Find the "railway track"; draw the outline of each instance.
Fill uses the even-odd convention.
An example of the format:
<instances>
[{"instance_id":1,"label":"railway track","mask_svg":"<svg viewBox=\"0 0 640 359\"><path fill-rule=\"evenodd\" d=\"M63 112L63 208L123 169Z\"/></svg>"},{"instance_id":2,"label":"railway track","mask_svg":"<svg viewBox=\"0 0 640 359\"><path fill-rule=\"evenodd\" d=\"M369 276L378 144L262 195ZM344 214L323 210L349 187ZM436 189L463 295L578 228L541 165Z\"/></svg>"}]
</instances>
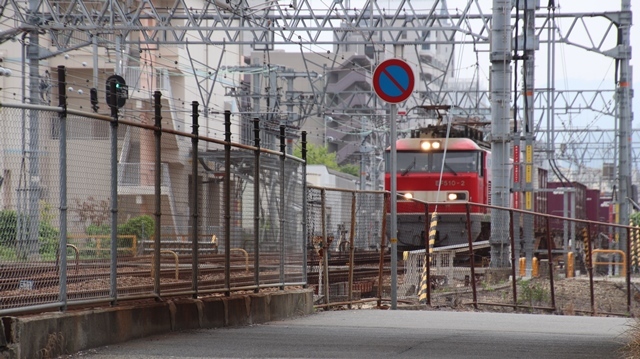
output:
<instances>
[{"instance_id":1,"label":"railway track","mask_svg":"<svg viewBox=\"0 0 640 359\"><path fill-rule=\"evenodd\" d=\"M59 301L60 281L59 265L55 261L34 265L26 265L22 263L11 264L5 263L0 269L0 310L28 305ZM81 259L68 262L67 283L67 297L69 301L109 297L110 287L110 259ZM154 281L151 275L152 256L118 258L117 276L118 296L123 297L154 292ZM192 287L192 278L191 255L178 255L179 262L177 279L174 259L170 256L162 256L160 273L161 283L161 294L168 295L172 293L190 291ZM221 290L225 288L225 269L224 254L199 255L198 286L199 291ZM230 277L231 289L251 286L255 285L254 262L252 257L233 255L230 261ZM379 274L380 253L356 253L354 260L354 281L376 278ZM260 284L281 283L279 255L260 255ZM331 283L348 281L348 255L338 253L332 254L328 264L332 267L329 273ZM318 257L310 254L306 267L310 269L307 275L307 284L314 285L318 283L318 272L312 270L319 267ZM284 275L290 280L299 276L294 282L304 281L301 271ZM302 267L300 261L286 261L286 267ZM389 255L385 255L386 262L390 259Z\"/></svg>"}]
</instances>

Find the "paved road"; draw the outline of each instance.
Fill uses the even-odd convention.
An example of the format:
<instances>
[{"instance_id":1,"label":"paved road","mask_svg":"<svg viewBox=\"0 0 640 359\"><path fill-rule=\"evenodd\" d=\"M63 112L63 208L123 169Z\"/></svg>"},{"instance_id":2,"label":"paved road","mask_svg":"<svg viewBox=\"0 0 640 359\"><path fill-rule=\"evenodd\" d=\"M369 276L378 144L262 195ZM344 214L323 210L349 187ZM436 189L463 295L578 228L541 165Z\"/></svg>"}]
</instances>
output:
<instances>
[{"instance_id":1,"label":"paved road","mask_svg":"<svg viewBox=\"0 0 640 359\"><path fill-rule=\"evenodd\" d=\"M201 330L168 334L89 351L75 357L98 359L128 358L133 359L172 358L436 358L620 358L619 350L624 342L628 321L620 318L601 318L543 315L431 311L407 311L356 310L321 312L310 316L284 321L247 327Z\"/></svg>"}]
</instances>

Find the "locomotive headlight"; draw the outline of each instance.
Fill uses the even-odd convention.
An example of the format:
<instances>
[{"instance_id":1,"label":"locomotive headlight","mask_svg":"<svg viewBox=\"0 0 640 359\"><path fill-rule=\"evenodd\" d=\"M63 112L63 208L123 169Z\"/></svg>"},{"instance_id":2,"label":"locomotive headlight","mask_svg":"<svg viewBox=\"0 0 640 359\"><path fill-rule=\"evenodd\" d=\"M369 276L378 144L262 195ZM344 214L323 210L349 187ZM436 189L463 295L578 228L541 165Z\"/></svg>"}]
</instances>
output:
<instances>
[{"instance_id":1,"label":"locomotive headlight","mask_svg":"<svg viewBox=\"0 0 640 359\"><path fill-rule=\"evenodd\" d=\"M462 201L467 200L467 194L464 192L450 192L448 193L447 194L447 201Z\"/></svg>"},{"instance_id":2,"label":"locomotive headlight","mask_svg":"<svg viewBox=\"0 0 640 359\"><path fill-rule=\"evenodd\" d=\"M409 192L406 193L402 196L407 200L411 200L413 198L413 194Z\"/></svg>"},{"instance_id":3,"label":"locomotive headlight","mask_svg":"<svg viewBox=\"0 0 640 359\"><path fill-rule=\"evenodd\" d=\"M441 148L441 143L438 141L422 141L420 144L420 146L421 150L426 151L433 150L437 150Z\"/></svg>"}]
</instances>

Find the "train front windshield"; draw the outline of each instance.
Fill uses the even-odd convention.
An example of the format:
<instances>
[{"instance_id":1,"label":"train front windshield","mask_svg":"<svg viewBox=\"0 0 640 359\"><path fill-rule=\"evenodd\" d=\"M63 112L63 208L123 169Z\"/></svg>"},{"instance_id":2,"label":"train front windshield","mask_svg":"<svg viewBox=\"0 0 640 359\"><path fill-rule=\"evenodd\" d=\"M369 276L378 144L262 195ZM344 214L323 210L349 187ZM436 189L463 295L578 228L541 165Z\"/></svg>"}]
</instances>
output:
<instances>
[{"instance_id":1,"label":"train front windshield","mask_svg":"<svg viewBox=\"0 0 640 359\"><path fill-rule=\"evenodd\" d=\"M480 152L476 151L458 151L438 152L397 152L397 173L404 175L413 172L417 172L440 173L441 170L446 173L471 172L480 172ZM385 152L386 173L390 172L390 152ZM443 166L443 159L445 160Z\"/></svg>"}]
</instances>

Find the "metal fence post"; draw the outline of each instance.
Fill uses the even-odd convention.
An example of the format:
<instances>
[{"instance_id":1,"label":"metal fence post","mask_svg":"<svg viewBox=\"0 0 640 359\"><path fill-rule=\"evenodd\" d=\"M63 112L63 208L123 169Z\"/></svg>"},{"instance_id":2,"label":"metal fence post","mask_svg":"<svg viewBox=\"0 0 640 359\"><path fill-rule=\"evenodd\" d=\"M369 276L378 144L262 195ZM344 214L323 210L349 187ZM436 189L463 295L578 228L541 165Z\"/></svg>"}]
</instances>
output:
<instances>
[{"instance_id":1,"label":"metal fence post","mask_svg":"<svg viewBox=\"0 0 640 359\"><path fill-rule=\"evenodd\" d=\"M378 291L377 295L378 297L377 306L381 308L382 298L383 275L384 265L384 261L385 243L387 223L387 213L389 205L389 193L384 193L383 198L382 225L380 239L380 249L379 270L378 287Z\"/></svg>"},{"instance_id":2,"label":"metal fence post","mask_svg":"<svg viewBox=\"0 0 640 359\"><path fill-rule=\"evenodd\" d=\"M259 118L254 118L253 122L254 124L254 144L255 148L254 160L255 164L254 171L254 279L256 287L254 290L255 294L259 292L260 280L260 275L259 271L260 265L260 252L259 248L260 230L260 157L261 153L260 146L260 127Z\"/></svg>"},{"instance_id":3,"label":"metal fence post","mask_svg":"<svg viewBox=\"0 0 640 359\"><path fill-rule=\"evenodd\" d=\"M281 285L279 289L284 290L285 276L284 272L285 266L284 267L285 255L285 223L286 225L285 216L285 167L286 155L285 132L285 125L280 125L280 149L281 153L280 174L280 178L281 182L280 187L280 254L280 281Z\"/></svg>"},{"instance_id":4,"label":"metal fence post","mask_svg":"<svg viewBox=\"0 0 640 359\"><path fill-rule=\"evenodd\" d=\"M329 304L329 283L328 260L329 250L328 245L326 225L326 189L322 187L321 192L321 211L322 241L323 239L322 246L323 256L322 260L323 264L323 273L318 272L319 283L321 274L324 284L323 288L324 304Z\"/></svg>"},{"instance_id":5,"label":"metal fence post","mask_svg":"<svg viewBox=\"0 0 640 359\"><path fill-rule=\"evenodd\" d=\"M110 278L110 294L112 301L112 305L117 304L117 236L118 194L117 185L118 169L117 165L118 159L117 153L118 135L118 115L116 81L112 80L109 84L111 116L112 120L110 124L111 130L111 207L111 236L110 234L111 243L110 247L111 251L110 255L111 259Z\"/></svg>"},{"instance_id":6,"label":"metal fence post","mask_svg":"<svg viewBox=\"0 0 640 359\"><path fill-rule=\"evenodd\" d=\"M354 248L355 227L356 223L356 192L352 192L351 215L350 231L349 246L349 262L348 285L348 308L351 309L351 302L353 299L353 293L354 262L355 257Z\"/></svg>"},{"instance_id":7,"label":"metal fence post","mask_svg":"<svg viewBox=\"0 0 640 359\"><path fill-rule=\"evenodd\" d=\"M516 272L515 244L514 231L514 214L512 210L509 213L510 227L509 225L510 234L509 232L511 249L512 285L513 295L514 310L517 309L517 295ZM530 265L528 262L526 265Z\"/></svg>"},{"instance_id":8,"label":"metal fence post","mask_svg":"<svg viewBox=\"0 0 640 359\"><path fill-rule=\"evenodd\" d=\"M593 265L593 258L591 242L591 225L587 225L587 246L588 250L587 261L590 286L590 300L592 315L595 316L595 309L594 288L594 283L593 276L594 278ZM598 224L597 233L599 233L600 227Z\"/></svg>"},{"instance_id":9,"label":"metal fence post","mask_svg":"<svg viewBox=\"0 0 640 359\"><path fill-rule=\"evenodd\" d=\"M198 220L199 216L198 187L198 159L199 125L198 121L199 117L198 110L198 101L192 101L192 154L191 158L192 166L192 194L191 205L192 221L191 225L192 233L192 283L193 297L194 299L198 297L198 278L199 274L198 270L199 266L198 245Z\"/></svg>"},{"instance_id":10,"label":"metal fence post","mask_svg":"<svg viewBox=\"0 0 640 359\"><path fill-rule=\"evenodd\" d=\"M154 91L154 123L155 127L154 131L155 147L154 196L155 206L154 255L153 265L154 281L154 293L159 297L161 293L160 284L160 276L161 236L161 186L162 174L161 151L161 143L162 127L161 122L162 118L161 111L161 91Z\"/></svg>"},{"instance_id":11,"label":"metal fence post","mask_svg":"<svg viewBox=\"0 0 640 359\"><path fill-rule=\"evenodd\" d=\"M309 242L307 227L307 213L308 209L307 204L307 183L306 179L307 151L307 132L302 130L301 137L301 146L302 146L301 150L302 158L304 161L302 177L303 195L303 204L302 202L303 210L302 222L303 236L303 241L302 245L303 255L302 269L303 275L303 280L305 283L304 288L308 288L308 274L307 270L308 250L308 240Z\"/></svg>"},{"instance_id":12,"label":"metal fence post","mask_svg":"<svg viewBox=\"0 0 640 359\"><path fill-rule=\"evenodd\" d=\"M477 293L475 271L475 256L473 246L473 239L471 233L471 221L470 212L471 206L468 202L466 205L466 215L468 244L469 248L470 256L470 271L472 288L474 309L478 309Z\"/></svg>"},{"instance_id":13,"label":"metal fence post","mask_svg":"<svg viewBox=\"0 0 640 359\"><path fill-rule=\"evenodd\" d=\"M230 296L230 269L231 225L231 143L231 113L229 110L225 110L224 114L225 138L225 143L224 147L225 151L225 166L224 189L225 193L224 204L225 228L225 268L224 272L225 276L225 296Z\"/></svg>"},{"instance_id":14,"label":"metal fence post","mask_svg":"<svg viewBox=\"0 0 640 359\"><path fill-rule=\"evenodd\" d=\"M627 312L630 313L631 311L631 232L632 228L630 226L626 231L627 236L626 247L626 278L627 300Z\"/></svg>"},{"instance_id":15,"label":"metal fence post","mask_svg":"<svg viewBox=\"0 0 640 359\"><path fill-rule=\"evenodd\" d=\"M554 276L553 265L553 260L551 246L551 237L550 230L549 217L545 217L546 219L546 235L547 243L548 261L549 269L550 289L552 305L553 310L557 309L556 308L555 299Z\"/></svg>"},{"instance_id":16,"label":"metal fence post","mask_svg":"<svg viewBox=\"0 0 640 359\"><path fill-rule=\"evenodd\" d=\"M67 307L67 237L67 147L66 120L67 116L66 85L66 70L64 66L58 66L58 83L59 105L63 110L59 115L59 125L60 129L59 148L60 156L59 160L60 168L60 242L58 250L60 257L60 295L59 300L62 302L61 311L66 311Z\"/></svg>"}]
</instances>

